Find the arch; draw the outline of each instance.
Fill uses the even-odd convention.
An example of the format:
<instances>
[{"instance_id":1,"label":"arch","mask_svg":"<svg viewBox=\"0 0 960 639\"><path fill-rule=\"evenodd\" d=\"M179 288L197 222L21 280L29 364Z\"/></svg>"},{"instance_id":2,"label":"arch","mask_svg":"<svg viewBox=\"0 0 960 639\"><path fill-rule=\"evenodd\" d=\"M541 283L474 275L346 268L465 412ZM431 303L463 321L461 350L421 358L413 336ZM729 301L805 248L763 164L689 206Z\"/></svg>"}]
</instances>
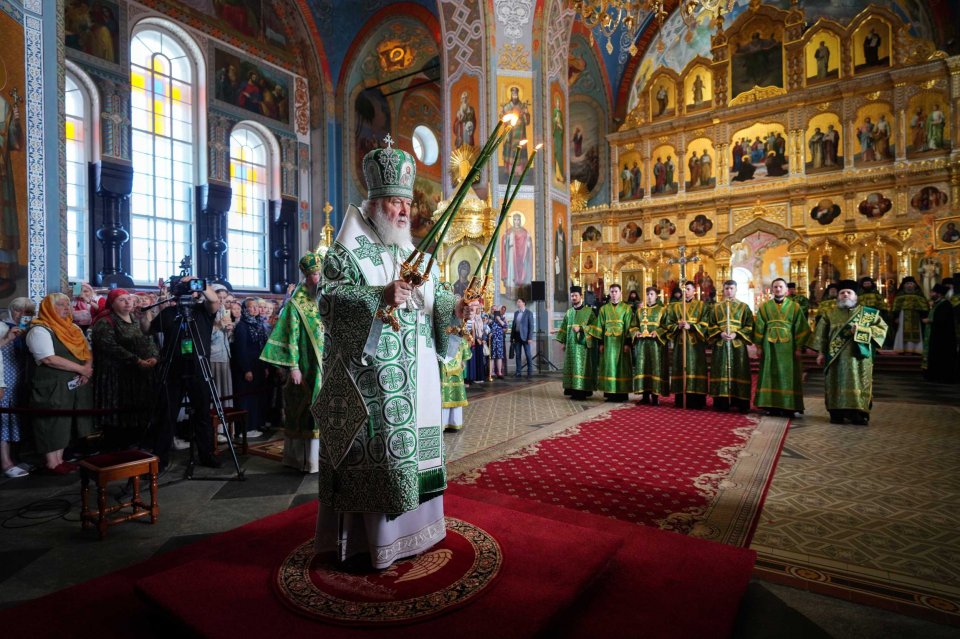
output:
<instances>
[{"instance_id":1,"label":"arch","mask_svg":"<svg viewBox=\"0 0 960 639\"><path fill-rule=\"evenodd\" d=\"M70 59L65 59L67 73L73 76L84 97L89 117L90 135L89 162L94 163L99 162L101 157L101 123L100 119L101 105L99 91L89 75Z\"/></svg>"},{"instance_id":2,"label":"arch","mask_svg":"<svg viewBox=\"0 0 960 639\"><path fill-rule=\"evenodd\" d=\"M759 231L768 233L778 238L786 241L791 251L796 244L804 244L801 236L797 232L773 222L762 218L758 218L749 222L724 238L720 243L718 248L718 252L722 249L730 252L733 246L742 241L748 236Z\"/></svg>"},{"instance_id":3,"label":"arch","mask_svg":"<svg viewBox=\"0 0 960 639\"><path fill-rule=\"evenodd\" d=\"M268 128L258 122L250 120L243 120L235 124L231 129L230 134L239 129L247 129L251 130L261 138L267 147L270 172L270 183L269 200L277 200L281 199L281 188L280 165L281 154L279 144L276 138Z\"/></svg>"}]
</instances>

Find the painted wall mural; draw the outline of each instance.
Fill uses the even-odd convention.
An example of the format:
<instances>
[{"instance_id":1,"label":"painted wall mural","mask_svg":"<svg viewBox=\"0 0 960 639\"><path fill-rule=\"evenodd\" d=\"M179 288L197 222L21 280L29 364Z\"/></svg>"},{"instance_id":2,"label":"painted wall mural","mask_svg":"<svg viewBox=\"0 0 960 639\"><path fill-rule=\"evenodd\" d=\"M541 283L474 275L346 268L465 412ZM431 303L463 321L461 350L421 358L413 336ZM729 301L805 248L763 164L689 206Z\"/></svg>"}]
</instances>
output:
<instances>
[{"instance_id":1,"label":"painted wall mural","mask_svg":"<svg viewBox=\"0 0 960 639\"><path fill-rule=\"evenodd\" d=\"M453 149L459 149L465 146L476 147L478 136L477 122L478 104L478 90L479 80L473 76L462 76L454 85L451 91L451 95L456 96L456 103L451 106L451 116L453 124Z\"/></svg>"},{"instance_id":2,"label":"painted wall mural","mask_svg":"<svg viewBox=\"0 0 960 639\"><path fill-rule=\"evenodd\" d=\"M566 120L565 97L559 82L553 82L550 89L552 109L551 114L551 131L552 137L551 160L552 174L555 184L562 185L566 183L566 156L565 152L566 138Z\"/></svg>"},{"instance_id":3,"label":"painted wall mural","mask_svg":"<svg viewBox=\"0 0 960 639\"><path fill-rule=\"evenodd\" d=\"M713 99L713 77L711 72L705 64L698 64L691 69L684 77L684 92L686 109L688 112L709 107Z\"/></svg>"},{"instance_id":4,"label":"painted wall mural","mask_svg":"<svg viewBox=\"0 0 960 639\"><path fill-rule=\"evenodd\" d=\"M654 196L676 194L678 190L677 154L672 145L661 145L653 150L651 155L652 163L650 182L650 193Z\"/></svg>"},{"instance_id":5,"label":"painted wall mural","mask_svg":"<svg viewBox=\"0 0 960 639\"><path fill-rule=\"evenodd\" d=\"M569 303L569 297L570 273L568 268L569 258L569 245L567 231L567 212L566 203L553 201L553 218L554 222L553 237L553 270L552 268L554 299L556 310L565 310Z\"/></svg>"},{"instance_id":6,"label":"painted wall mural","mask_svg":"<svg viewBox=\"0 0 960 639\"><path fill-rule=\"evenodd\" d=\"M220 101L258 115L286 124L290 122L289 98L290 94L290 78L285 74L265 65L217 48L214 52L215 84L215 98Z\"/></svg>"},{"instance_id":7,"label":"painted wall mural","mask_svg":"<svg viewBox=\"0 0 960 639\"><path fill-rule=\"evenodd\" d=\"M804 48L804 55L806 63L806 80L808 85L838 79L840 75L840 38L834 33L827 29L822 29L812 35Z\"/></svg>"},{"instance_id":8,"label":"painted wall mural","mask_svg":"<svg viewBox=\"0 0 960 639\"><path fill-rule=\"evenodd\" d=\"M841 215L841 209L839 205L835 203L830 199L821 199L812 209L810 215L811 219L824 226L828 225Z\"/></svg>"},{"instance_id":9,"label":"painted wall mural","mask_svg":"<svg viewBox=\"0 0 960 639\"><path fill-rule=\"evenodd\" d=\"M714 151L712 143L708 138L698 138L687 145L686 173L685 188L689 191L714 187L716 183L714 168Z\"/></svg>"},{"instance_id":10,"label":"painted wall mural","mask_svg":"<svg viewBox=\"0 0 960 639\"><path fill-rule=\"evenodd\" d=\"M886 103L871 103L858 109L856 115L856 128L854 132L856 140L854 159L855 164L878 163L891 161L895 158L896 152L895 120L890 105Z\"/></svg>"},{"instance_id":11,"label":"painted wall mural","mask_svg":"<svg viewBox=\"0 0 960 639\"><path fill-rule=\"evenodd\" d=\"M853 50L854 54L854 67L855 73L869 72L874 71L878 68L889 67L891 63L890 48L892 40L892 31L889 23L878 17L871 17L862 24L854 34Z\"/></svg>"},{"instance_id":12,"label":"painted wall mural","mask_svg":"<svg viewBox=\"0 0 960 639\"><path fill-rule=\"evenodd\" d=\"M638 200L644 198L645 188L643 178L643 159L638 151L630 151L620 154L618 175L619 179L619 201Z\"/></svg>"},{"instance_id":13,"label":"painted wall mural","mask_svg":"<svg viewBox=\"0 0 960 639\"><path fill-rule=\"evenodd\" d=\"M949 101L941 92L925 91L910 97L907 112L909 117L907 138L908 142L907 155L911 157L930 152L937 153L950 149L950 118Z\"/></svg>"},{"instance_id":14,"label":"painted wall mural","mask_svg":"<svg viewBox=\"0 0 960 639\"><path fill-rule=\"evenodd\" d=\"M869 219L879 219L892 209L892 201L879 192L875 192L869 194L858 206L858 212L865 217Z\"/></svg>"},{"instance_id":15,"label":"painted wall mural","mask_svg":"<svg viewBox=\"0 0 960 639\"><path fill-rule=\"evenodd\" d=\"M519 174L525 165L529 156L527 147L523 147L518 156L516 152L520 141L525 140L532 134L532 79L525 77L509 77L501 76L498 80L499 111L498 118L512 113L517 116L517 123L508 133L498 155L499 181L505 184L508 180L516 157L517 167L515 180L519 178ZM532 171L527 174L524 183L532 183L534 175Z\"/></svg>"},{"instance_id":16,"label":"painted wall mural","mask_svg":"<svg viewBox=\"0 0 960 639\"><path fill-rule=\"evenodd\" d=\"M119 21L120 15L118 5L107 0L68 0L64 7L64 29L66 46L110 63L119 63L120 26Z\"/></svg>"},{"instance_id":17,"label":"painted wall mural","mask_svg":"<svg viewBox=\"0 0 960 639\"><path fill-rule=\"evenodd\" d=\"M0 9L0 300L28 294L26 279L28 258L27 251L27 174L24 101L25 89L24 64L25 55L23 26Z\"/></svg>"},{"instance_id":18,"label":"painted wall mural","mask_svg":"<svg viewBox=\"0 0 960 639\"><path fill-rule=\"evenodd\" d=\"M786 152L786 136L783 126L778 123L758 123L750 127L742 129L735 134L731 143L731 183L743 182L755 179L781 177L787 175L789 170Z\"/></svg>"},{"instance_id":19,"label":"painted wall mural","mask_svg":"<svg viewBox=\"0 0 960 639\"><path fill-rule=\"evenodd\" d=\"M843 140L841 135L842 129L838 115L831 113L823 113L812 118L808 124L806 133L807 147L807 161L805 167L807 173L837 170L843 168ZM872 132L864 135L870 136Z\"/></svg>"},{"instance_id":20,"label":"painted wall mural","mask_svg":"<svg viewBox=\"0 0 960 639\"><path fill-rule=\"evenodd\" d=\"M516 299L519 295L528 300L530 283L533 279L534 214L532 201L517 200L510 214L510 218L500 240L501 255L500 264L500 291L508 299Z\"/></svg>"},{"instance_id":21,"label":"painted wall mural","mask_svg":"<svg viewBox=\"0 0 960 639\"><path fill-rule=\"evenodd\" d=\"M570 128L572 132L570 142L570 180L578 180L585 185L591 195L595 193L601 182L601 145L603 138L602 122L603 118L594 102L579 96L574 96L571 103Z\"/></svg>"},{"instance_id":22,"label":"painted wall mural","mask_svg":"<svg viewBox=\"0 0 960 639\"><path fill-rule=\"evenodd\" d=\"M783 74L783 57L782 36L776 31L762 31L750 29L751 35L737 43L731 58L731 96L735 97L756 87L784 87Z\"/></svg>"}]
</instances>

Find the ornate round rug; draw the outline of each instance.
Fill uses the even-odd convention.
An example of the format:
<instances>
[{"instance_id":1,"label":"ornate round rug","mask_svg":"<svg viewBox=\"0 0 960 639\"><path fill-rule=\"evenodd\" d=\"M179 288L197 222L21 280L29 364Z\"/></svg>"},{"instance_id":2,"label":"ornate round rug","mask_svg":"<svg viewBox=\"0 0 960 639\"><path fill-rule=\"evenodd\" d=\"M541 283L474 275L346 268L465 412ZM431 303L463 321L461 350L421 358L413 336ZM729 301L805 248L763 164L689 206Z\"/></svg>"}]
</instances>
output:
<instances>
[{"instance_id":1,"label":"ornate round rug","mask_svg":"<svg viewBox=\"0 0 960 639\"><path fill-rule=\"evenodd\" d=\"M397 562L384 571L345 569L332 563L332 553L314 554L312 539L298 546L281 564L274 579L274 585L282 601L298 612L328 622L353 625L375 625L413 622L449 611L467 603L491 584L499 572L503 560L500 545L489 533L470 523L451 517L445 517L447 534L444 540L423 554Z\"/></svg>"}]
</instances>

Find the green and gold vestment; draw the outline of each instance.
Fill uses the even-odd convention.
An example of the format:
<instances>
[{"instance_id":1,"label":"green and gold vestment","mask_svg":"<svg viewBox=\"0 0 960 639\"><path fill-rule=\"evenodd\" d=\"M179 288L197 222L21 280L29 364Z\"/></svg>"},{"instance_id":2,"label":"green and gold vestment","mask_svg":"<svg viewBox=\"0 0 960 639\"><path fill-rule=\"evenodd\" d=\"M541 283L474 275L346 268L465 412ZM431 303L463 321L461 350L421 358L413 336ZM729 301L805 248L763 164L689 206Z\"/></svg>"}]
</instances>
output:
<instances>
[{"instance_id":1,"label":"green and gold vestment","mask_svg":"<svg viewBox=\"0 0 960 639\"><path fill-rule=\"evenodd\" d=\"M913 293L901 292L894 298L893 309L894 316L900 324L899 329L902 333L902 342L904 346L908 343L920 343L922 339L922 314L929 313L929 304L926 298L920 293Z\"/></svg>"},{"instance_id":2,"label":"green and gold vestment","mask_svg":"<svg viewBox=\"0 0 960 639\"><path fill-rule=\"evenodd\" d=\"M567 310L562 321L555 339L564 345L563 388L578 391L593 391L596 387L596 377L595 358L593 354L596 340L588 333L595 330L597 319L592 308L584 304L578 308L572 307Z\"/></svg>"},{"instance_id":3,"label":"green and gold vestment","mask_svg":"<svg viewBox=\"0 0 960 639\"><path fill-rule=\"evenodd\" d=\"M664 324L667 309L658 301L653 306L641 305L636 309L633 326L630 331L635 340L633 347L633 391L637 393L649 393L665 396L669 394L668 362L666 348L666 330Z\"/></svg>"},{"instance_id":4,"label":"green and gold vestment","mask_svg":"<svg viewBox=\"0 0 960 639\"><path fill-rule=\"evenodd\" d=\"M685 373L686 377L686 393L706 395L708 390L708 371L706 359L706 346L711 320L711 314L707 305L698 299L686 302L685 311L683 302L673 302L668 307L665 322L667 333L673 341L673 355L671 365L671 391L676 394L683 393ZM691 328L685 331L680 329L679 324L685 317ZM686 368L684 374L684 347L686 352Z\"/></svg>"},{"instance_id":5,"label":"green and gold vestment","mask_svg":"<svg viewBox=\"0 0 960 639\"><path fill-rule=\"evenodd\" d=\"M468 405L464 382L465 363L472 357L473 352L469 340L463 338L455 355L447 362L442 364L441 375L441 382L442 408L451 408L464 407Z\"/></svg>"},{"instance_id":6,"label":"green and gold vestment","mask_svg":"<svg viewBox=\"0 0 960 639\"><path fill-rule=\"evenodd\" d=\"M872 403L873 357L876 349L881 348L887 332L887 324L881 317L878 309L858 305L851 309L835 308L824 315L818 323L810 346L825 356L825 402L828 410L854 410L869 413Z\"/></svg>"},{"instance_id":7,"label":"green and gold vestment","mask_svg":"<svg viewBox=\"0 0 960 639\"><path fill-rule=\"evenodd\" d=\"M629 394L632 386L632 370L630 353L624 351L624 346L629 344L628 339L632 318L632 306L623 302L616 304L608 303L601 307L596 325L590 329L590 335L598 340L602 346L597 381L598 391L611 394Z\"/></svg>"},{"instance_id":8,"label":"green and gold vestment","mask_svg":"<svg viewBox=\"0 0 960 639\"><path fill-rule=\"evenodd\" d=\"M710 384L710 394L715 397L730 397L749 401L751 399L752 387L748 345L752 343L753 337L754 318L751 309L743 302L737 300L729 301L725 300L714 305L713 314L713 321L710 328L709 339L713 345ZM721 333L731 333L735 335L733 340L726 340L721 337Z\"/></svg>"},{"instance_id":9,"label":"green and gold vestment","mask_svg":"<svg viewBox=\"0 0 960 639\"><path fill-rule=\"evenodd\" d=\"M794 411L803 411L802 376L801 363L796 353L806 345L810 332L806 317L798 304L788 297L779 304L773 299L765 301L759 308L755 318L753 341L762 352L755 399L755 405L761 408L780 409Z\"/></svg>"}]
</instances>

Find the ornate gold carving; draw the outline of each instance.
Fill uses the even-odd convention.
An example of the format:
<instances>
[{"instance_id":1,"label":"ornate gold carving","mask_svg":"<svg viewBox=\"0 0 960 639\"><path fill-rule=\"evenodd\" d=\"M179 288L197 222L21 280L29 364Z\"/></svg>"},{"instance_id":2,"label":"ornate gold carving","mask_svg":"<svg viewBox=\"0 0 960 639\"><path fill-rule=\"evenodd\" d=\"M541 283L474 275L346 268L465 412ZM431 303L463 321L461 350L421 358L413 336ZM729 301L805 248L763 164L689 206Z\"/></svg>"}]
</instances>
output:
<instances>
[{"instance_id":1,"label":"ornate gold carving","mask_svg":"<svg viewBox=\"0 0 960 639\"><path fill-rule=\"evenodd\" d=\"M821 111L822 112L826 111L831 108L831 102L827 101L829 102L823 102L816 105L817 110Z\"/></svg>"},{"instance_id":2,"label":"ornate gold carving","mask_svg":"<svg viewBox=\"0 0 960 639\"><path fill-rule=\"evenodd\" d=\"M878 99L880 97L881 93L880 91L873 91L875 92L871 92L864 95L864 98L870 101L874 101Z\"/></svg>"},{"instance_id":3,"label":"ornate gold carving","mask_svg":"<svg viewBox=\"0 0 960 639\"><path fill-rule=\"evenodd\" d=\"M937 80L933 79L921 83L921 87L924 89L932 89L937 84Z\"/></svg>"},{"instance_id":4,"label":"ornate gold carving","mask_svg":"<svg viewBox=\"0 0 960 639\"><path fill-rule=\"evenodd\" d=\"M769 87L763 87L755 86L754 88L738 95L730 101L729 106L735 106L743 104L747 104L761 100L784 95L787 93L786 89L771 86Z\"/></svg>"},{"instance_id":5,"label":"ornate gold carving","mask_svg":"<svg viewBox=\"0 0 960 639\"><path fill-rule=\"evenodd\" d=\"M523 71L527 71L531 70L530 56L523 45L519 43L514 45L509 44L505 44L501 52L499 64L500 68L507 70Z\"/></svg>"},{"instance_id":6,"label":"ornate gold carving","mask_svg":"<svg viewBox=\"0 0 960 639\"><path fill-rule=\"evenodd\" d=\"M908 35L904 34L904 59L907 64L915 64L938 59L943 59L947 57L946 52L938 51L933 43L927 40L915 38Z\"/></svg>"},{"instance_id":7,"label":"ornate gold carving","mask_svg":"<svg viewBox=\"0 0 960 639\"><path fill-rule=\"evenodd\" d=\"M704 136L706 132L706 128L699 128L694 131L694 136L696 137L700 137Z\"/></svg>"},{"instance_id":8,"label":"ornate gold carving","mask_svg":"<svg viewBox=\"0 0 960 639\"><path fill-rule=\"evenodd\" d=\"M570 185L570 206L572 212L580 212L586 209L589 192L585 184L584 184L578 180L573 180Z\"/></svg>"},{"instance_id":9,"label":"ornate gold carving","mask_svg":"<svg viewBox=\"0 0 960 639\"><path fill-rule=\"evenodd\" d=\"M670 140L670 136L664 135L658 137L658 142L662 144L666 143Z\"/></svg>"}]
</instances>

